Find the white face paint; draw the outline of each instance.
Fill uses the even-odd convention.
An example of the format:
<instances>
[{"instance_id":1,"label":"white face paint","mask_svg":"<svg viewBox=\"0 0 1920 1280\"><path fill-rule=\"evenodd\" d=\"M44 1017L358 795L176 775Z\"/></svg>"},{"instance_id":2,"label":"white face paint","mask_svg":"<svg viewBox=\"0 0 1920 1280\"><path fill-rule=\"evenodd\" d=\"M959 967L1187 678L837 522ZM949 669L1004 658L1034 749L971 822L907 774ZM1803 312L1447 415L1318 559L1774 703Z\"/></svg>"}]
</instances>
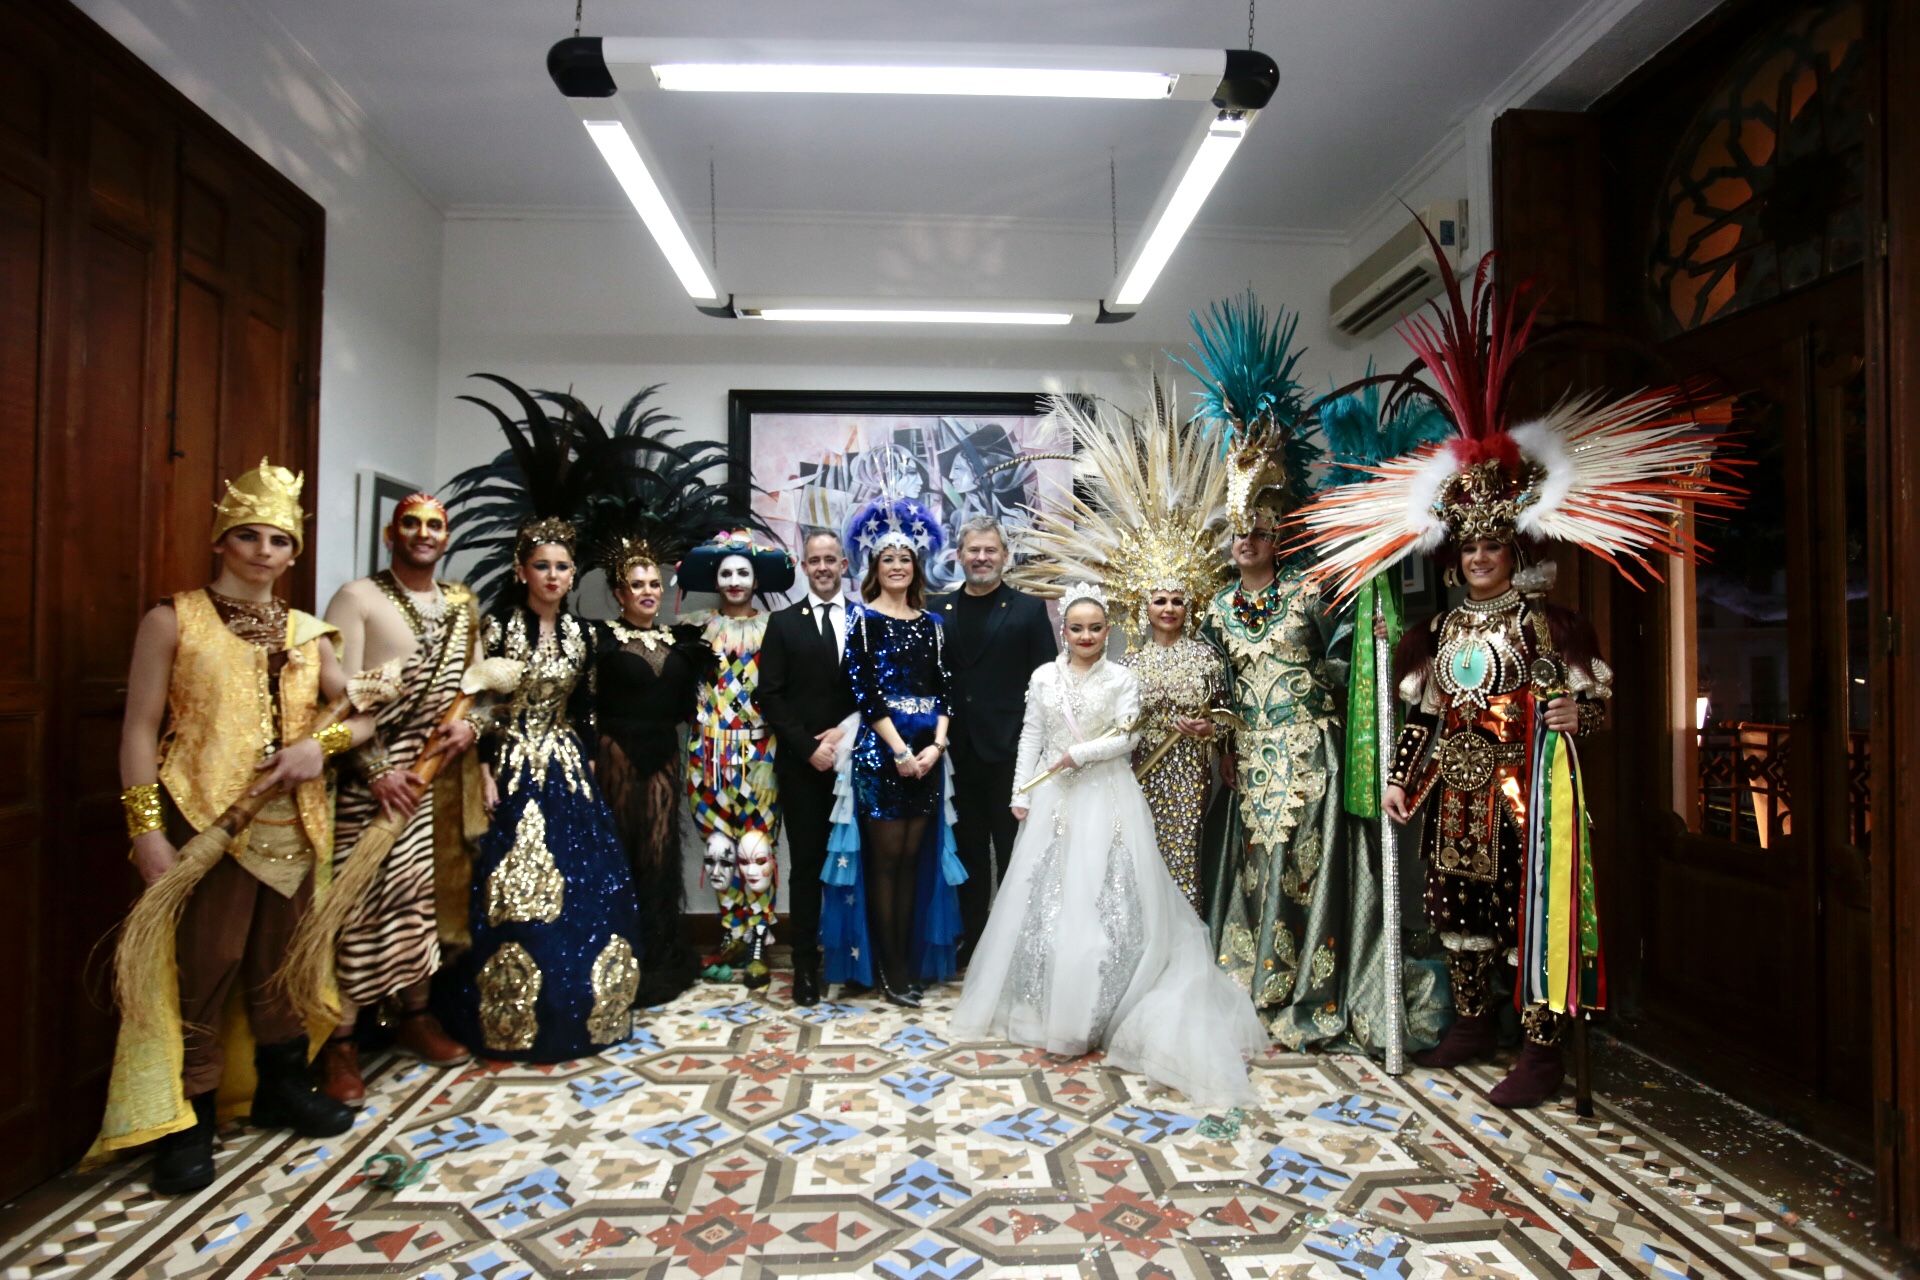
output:
<instances>
[{"instance_id":1,"label":"white face paint","mask_svg":"<svg viewBox=\"0 0 1920 1280\"><path fill-rule=\"evenodd\" d=\"M743 843L739 853L738 864L743 884L749 891L757 894L766 892L773 888L776 864L771 847L756 841L749 843Z\"/></svg>"},{"instance_id":2,"label":"white face paint","mask_svg":"<svg viewBox=\"0 0 1920 1280\"><path fill-rule=\"evenodd\" d=\"M731 603L742 603L749 599L754 588L755 580L751 562L747 557L739 555L727 555L721 562L717 571L717 583L721 596Z\"/></svg>"}]
</instances>

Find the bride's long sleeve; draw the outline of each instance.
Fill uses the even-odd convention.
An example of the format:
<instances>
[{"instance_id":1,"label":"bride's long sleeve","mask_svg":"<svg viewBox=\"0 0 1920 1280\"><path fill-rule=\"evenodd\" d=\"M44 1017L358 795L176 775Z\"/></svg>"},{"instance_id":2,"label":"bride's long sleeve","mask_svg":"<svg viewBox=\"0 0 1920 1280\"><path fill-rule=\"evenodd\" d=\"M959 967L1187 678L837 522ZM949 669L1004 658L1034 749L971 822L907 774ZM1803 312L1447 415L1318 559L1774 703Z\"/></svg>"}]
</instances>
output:
<instances>
[{"instance_id":1,"label":"bride's long sleeve","mask_svg":"<svg viewBox=\"0 0 1920 1280\"><path fill-rule=\"evenodd\" d=\"M1112 721L1120 730L1072 747L1071 753L1076 765L1084 766L1130 754L1139 739L1139 732L1132 728L1140 720L1141 698L1138 678L1132 672L1114 667L1109 669L1120 677L1113 691Z\"/></svg>"},{"instance_id":2,"label":"bride's long sleeve","mask_svg":"<svg viewBox=\"0 0 1920 1280\"><path fill-rule=\"evenodd\" d=\"M1043 699L1042 680L1049 667L1043 666L1036 669L1031 677L1025 700L1022 728L1018 742L1014 775L1014 784L1016 788L1032 777L1040 768L1040 758L1044 744ZM1023 797L1016 793L1010 797L1010 803L1016 806L1021 805Z\"/></svg>"}]
</instances>

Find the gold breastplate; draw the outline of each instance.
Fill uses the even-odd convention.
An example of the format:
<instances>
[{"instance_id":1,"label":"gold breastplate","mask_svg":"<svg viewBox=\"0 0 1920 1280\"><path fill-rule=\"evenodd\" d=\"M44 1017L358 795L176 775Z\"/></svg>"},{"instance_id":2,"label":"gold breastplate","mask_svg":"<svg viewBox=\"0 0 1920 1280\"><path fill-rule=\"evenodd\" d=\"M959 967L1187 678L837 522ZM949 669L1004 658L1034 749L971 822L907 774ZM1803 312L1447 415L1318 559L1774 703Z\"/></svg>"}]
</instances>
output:
<instances>
[{"instance_id":1,"label":"gold breastplate","mask_svg":"<svg viewBox=\"0 0 1920 1280\"><path fill-rule=\"evenodd\" d=\"M1516 691L1531 682L1531 654L1524 626L1526 612L1520 592L1512 590L1488 601L1466 601L1445 616L1434 661L1434 679L1445 698L1455 707L1485 707L1491 697Z\"/></svg>"}]
</instances>

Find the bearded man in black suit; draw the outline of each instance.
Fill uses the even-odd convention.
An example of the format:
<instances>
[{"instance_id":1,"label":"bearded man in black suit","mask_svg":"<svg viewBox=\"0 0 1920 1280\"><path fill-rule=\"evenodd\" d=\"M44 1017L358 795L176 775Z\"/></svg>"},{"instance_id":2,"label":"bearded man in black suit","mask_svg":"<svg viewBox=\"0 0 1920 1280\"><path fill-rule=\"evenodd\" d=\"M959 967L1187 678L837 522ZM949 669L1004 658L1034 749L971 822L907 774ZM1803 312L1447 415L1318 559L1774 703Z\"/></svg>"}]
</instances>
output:
<instances>
[{"instance_id":1,"label":"bearded man in black suit","mask_svg":"<svg viewBox=\"0 0 1920 1280\"><path fill-rule=\"evenodd\" d=\"M1044 602L1001 581L1010 557L1004 530L992 518L982 517L965 522L957 533L957 554L966 577L961 590L928 601L945 626L945 654L951 682L950 731L957 847L969 878L960 888L964 927L963 962L984 929L995 891L1010 858L1019 823L1012 815L1015 755L1024 712L1025 693L1033 670L1056 657L1058 647Z\"/></svg>"}]
</instances>

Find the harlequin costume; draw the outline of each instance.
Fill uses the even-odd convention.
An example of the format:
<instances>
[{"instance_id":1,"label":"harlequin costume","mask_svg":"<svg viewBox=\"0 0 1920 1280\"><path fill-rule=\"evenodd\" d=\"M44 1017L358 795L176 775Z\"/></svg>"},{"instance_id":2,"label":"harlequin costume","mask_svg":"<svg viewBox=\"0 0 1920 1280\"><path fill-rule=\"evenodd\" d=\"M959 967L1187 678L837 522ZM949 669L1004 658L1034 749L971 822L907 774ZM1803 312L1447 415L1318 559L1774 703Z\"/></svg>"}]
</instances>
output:
<instances>
[{"instance_id":1,"label":"harlequin costume","mask_svg":"<svg viewBox=\"0 0 1920 1280\"><path fill-rule=\"evenodd\" d=\"M131 992L122 984L122 1019L101 1130L85 1160L90 1164L117 1151L162 1139L154 1186L168 1193L199 1189L212 1178L211 1151L216 1118L252 1110L254 1121L321 1137L346 1131L352 1113L315 1093L307 1077L308 1033L287 995L271 983L301 917L327 881L334 826L330 783L324 774L270 800L208 866L183 860L156 885L189 892L158 980ZM170 597L177 632L156 785L134 785L124 793L130 837L163 828L178 850L213 823L256 782L260 761L310 734L321 706L322 641L335 633L323 621L276 601L255 604L199 588ZM238 525L268 525L303 543L302 478L265 462L230 484L216 510L213 543ZM347 746L345 725L319 735L329 755Z\"/></svg>"},{"instance_id":2,"label":"harlequin costume","mask_svg":"<svg viewBox=\"0 0 1920 1280\"><path fill-rule=\"evenodd\" d=\"M723 932L722 956L728 962L747 961L746 984L758 987L768 981L764 953L771 940L777 884L774 851L779 819L777 778L774 768L775 742L756 703L759 652L765 636L768 614L733 618L717 612L704 618L690 618L719 660L715 676L700 686L687 747L686 789L695 825L706 844L705 870L717 900ZM723 533L691 550L678 567L676 583L684 591L717 592L720 564L730 557L742 557L752 566L755 592L783 592L793 585L795 569L791 555L742 531Z\"/></svg>"},{"instance_id":3,"label":"harlequin costume","mask_svg":"<svg viewBox=\"0 0 1920 1280\"><path fill-rule=\"evenodd\" d=\"M1390 781L1407 793L1428 862L1426 904L1446 950L1457 1018L1440 1046L1417 1059L1427 1066L1455 1066L1493 1049L1491 1006L1511 967L1513 998L1528 1039L1518 1064L1491 1096L1499 1106L1530 1106L1549 1098L1562 1078L1558 1039L1568 1020L1605 1007L1606 981L1584 787L1575 740L1599 727L1612 682L1588 623L1543 599L1552 574L1523 564L1530 548L1555 539L1592 551L1622 570L1649 555L1695 556L1700 550L1684 521L1686 504L1721 508L1737 500L1717 431L1701 423L1725 424L1724 408L1700 405L1683 389L1572 397L1536 421L1510 427L1505 408L1512 364L1526 348L1537 311L1524 284L1503 296L1483 259L1468 299L1442 257L1446 305L1403 326L1456 436L1380 464L1368 481L1327 492L1299 513L1300 543L1318 554L1312 578L1344 596L1409 554L1441 552L1455 565L1464 544L1488 538L1513 549L1513 587L1492 599L1469 600L1405 634L1396 664L1402 696L1413 705L1398 739ZM1563 695L1579 703L1578 730L1568 735L1545 728L1545 706Z\"/></svg>"}]
</instances>

